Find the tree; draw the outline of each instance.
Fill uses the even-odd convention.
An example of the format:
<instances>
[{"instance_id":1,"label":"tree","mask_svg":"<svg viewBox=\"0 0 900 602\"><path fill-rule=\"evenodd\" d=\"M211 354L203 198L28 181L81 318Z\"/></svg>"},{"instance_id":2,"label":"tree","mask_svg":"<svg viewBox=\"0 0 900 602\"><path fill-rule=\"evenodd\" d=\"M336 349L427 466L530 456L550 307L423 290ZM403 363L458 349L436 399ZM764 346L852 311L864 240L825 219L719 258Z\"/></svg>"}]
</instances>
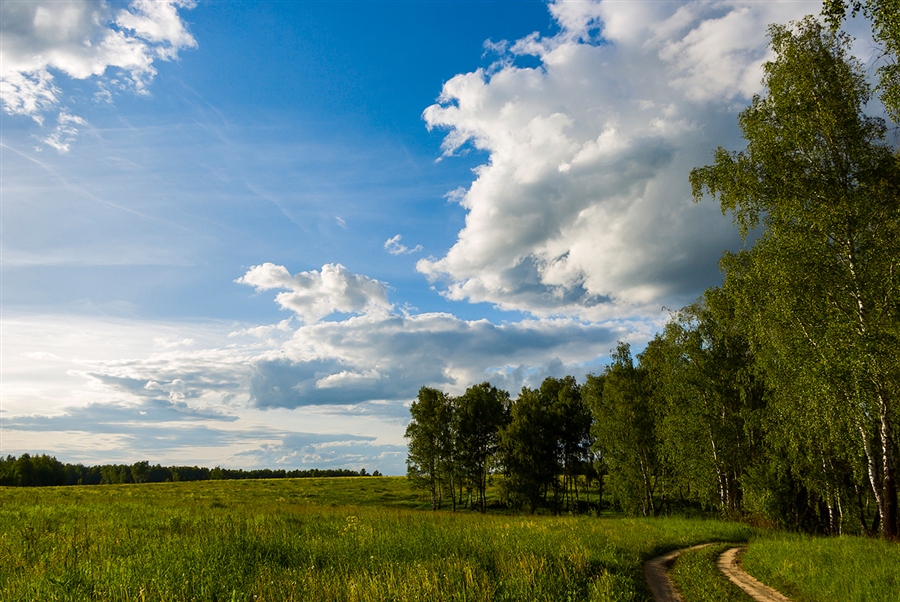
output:
<instances>
[{"instance_id":1,"label":"tree","mask_svg":"<svg viewBox=\"0 0 900 602\"><path fill-rule=\"evenodd\" d=\"M142 483L147 482L148 478L149 478L150 468L149 462L145 460L134 463L130 468L131 476L135 483Z\"/></svg>"},{"instance_id":2,"label":"tree","mask_svg":"<svg viewBox=\"0 0 900 602\"><path fill-rule=\"evenodd\" d=\"M518 399L511 405L509 421L501 432L501 456L506 475L506 488L514 505L527 507L533 512L539 503L546 502L548 494L552 489L555 503L565 502L566 510L570 509L572 502L578 503L578 476L585 473L590 453L590 437L591 415L581 396L581 388L572 375L562 378L546 377L537 390L523 387ZM562 497L558 494L562 485Z\"/></svg>"},{"instance_id":3,"label":"tree","mask_svg":"<svg viewBox=\"0 0 900 602\"><path fill-rule=\"evenodd\" d=\"M876 42L883 44L882 64L879 68L881 99L894 122L900 120L900 66L897 62L897 58L900 53L900 0L825 0L822 12L828 21L833 31L837 31L849 11L853 15L861 13L872 22L873 36Z\"/></svg>"},{"instance_id":4,"label":"tree","mask_svg":"<svg viewBox=\"0 0 900 602\"><path fill-rule=\"evenodd\" d=\"M753 358L749 342L735 314L733 302L721 288L708 289L700 300L674 313L662 334L657 336L642 355L642 366L648 370L663 416L659 433L666 462L684 497L715 505L724 514L740 513L744 490L742 478L759 453L761 438L759 423L763 406L763 388L753 369Z\"/></svg>"},{"instance_id":5,"label":"tree","mask_svg":"<svg viewBox=\"0 0 900 602\"><path fill-rule=\"evenodd\" d=\"M456 463L459 467L470 492L475 494L474 506L484 512L486 508L486 495L487 479L491 461L498 448L500 430L507 420L509 401L509 394L505 391L498 389L486 382L468 388L463 395L455 399L455 406L457 431L456 436Z\"/></svg>"},{"instance_id":6,"label":"tree","mask_svg":"<svg viewBox=\"0 0 900 602\"><path fill-rule=\"evenodd\" d=\"M847 56L849 38L829 30L811 17L790 27L771 26L771 46L777 57L764 66L767 96L756 96L739 121L748 148L735 154L718 148L714 164L691 171L695 201L707 192L718 198L724 211L731 211L745 239L761 225L761 233L748 249L723 257L727 286L736 293L749 320L757 354L778 411L797 420L791 427L804 448L796 448L797 457L821 456L817 473L827 483L828 462L843 442L855 432L857 456L866 458L868 478L878 505L883 535L897 535L894 432L896 427L895 405L900 382L900 351L900 170L893 150L885 141L885 123L862 113L871 93L860 64Z\"/></svg>"},{"instance_id":7,"label":"tree","mask_svg":"<svg viewBox=\"0 0 900 602\"><path fill-rule=\"evenodd\" d=\"M441 506L442 476L453 467L447 467L452 443L452 409L450 397L445 393L433 388L423 387L419 391L417 399L410 408L411 420L406 429L405 436L409 441L407 462L408 476L417 486L428 489L431 496L432 509L436 510Z\"/></svg>"},{"instance_id":8,"label":"tree","mask_svg":"<svg viewBox=\"0 0 900 602\"><path fill-rule=\"evenodd\" d=\"M581 388L572 375L561 379L549 377L543 381L540 389L541 395L547 400L553 416L552 422L555 426L558 461L563 478L563 487L566 509L570 508L571 496L578 504L578 476L582 473L589 456L591 439L590 434L592 419L589 409L582 399Z\"/></svg>"},{"instance_id":9,"label":"tree","mask_svg":"<svg viewBox=\"0 0 900 602\"><path fill-rule=\"evenodd\" d=\"M558 452L558 434L550 400L539 391L524 387L511 407L509 421L501 431L502 462L506 473L505 486L512 504L519 507L526 506L533 513L551 488L559 473Z\"/></svg>"},{"instance_id":10,"label":"tree","mask_svg":"<svg viewBox=\"0 0 900 602\"><path fill-rule=\"evenodd\" d=\"M627 512L639 512L646 516L657 514L662 508L656 504L655 496L662 472L657 434L658 408L654 407L646 370L634 364L629 344L620 342L602 376L602 391L596 384L597 377L590 375L585 389L586 397L594 418L593 429L596 450L603 459L609 471L610 486L615 497Z\"/></svg>"}]
</instances>

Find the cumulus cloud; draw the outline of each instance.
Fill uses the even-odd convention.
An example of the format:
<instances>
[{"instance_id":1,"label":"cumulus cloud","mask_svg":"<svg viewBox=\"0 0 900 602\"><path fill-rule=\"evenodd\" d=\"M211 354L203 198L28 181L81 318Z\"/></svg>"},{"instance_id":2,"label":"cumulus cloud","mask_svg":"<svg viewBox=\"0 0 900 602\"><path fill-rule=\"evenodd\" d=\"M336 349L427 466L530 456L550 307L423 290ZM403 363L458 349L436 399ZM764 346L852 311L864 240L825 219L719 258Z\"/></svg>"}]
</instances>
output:
<instances>
[{"instance_id":1,"label":"cumulus cloud","mask_svg":"<svg viewBox=\"0 0 900 602\"><path fill-rule=\"evenodd\" d=\"M681 305L718 280L716 262L722 251L739 243L731 225L713 203L692 205L688 180L689 169L709 162L713 148L740 144L735 114L761 86L761 64L767 57L766 27L773 22L787 22L819 7L808 3L709 2L591 2L559 0L548 7L560 30L549 38L535 33L512 43L490 43L494 52L507 52L492 67L454 76L444 86L437 102L423 113L428 128L446 131L442 146L445 158L469 146L486 152L489 159L475 170L475 179L467 189L452 196L467 210L466 224L444 257L421 259L416 267L432 281L445 284L444 294L452 299L494 303L502 308L528 311L537 316L570 315L592 320L659 312L661 305ZM518 67L515 60L527 55L541 64L532 68Z\"/></svg>"},{"instance_id":2,"label":"cumulus cloud","mask_svg":"<svg viewBox=\"0 0 900 602\"><path fill-rule=\"evenodd\" d=\"M302 326L274 352L260 357L255 363L250 382L250 398L254 406L292 408L317 405L353 405L375 400L403 402L413 398L421 386L436 386L455 394L461 393L468 385L486 380L515 393L524 385L535 386L548 375L583 374L601 367L595 363L613 347L617 338L625 338L625 328L611 325L587 324L569 319L530 320L498 325L485 320L463 320L446 313L425 313L412 315L389 315L353 317L346 320Z\"/></svg>"},{"instance_id":3,"label":"cumulus cloud","mask_svg":"<svg viewBox=\"0 0 900 602\"><path fill-rule=\"evenodd\" d=\"M43 450L55 454L71 444L67 457L88 459L86 449L107 461L116 457L130 458L151 457L160 462L201 461L224 465L355 466L401 474L405 451L401 430L409 417L408 405L421 386L436 386L454 395L485 379L515 395L522 386L538 386L545 377L601 371L602 361L617 340L644 340L653 326L644 322L588 323L569 318L534 319L498 324L485 320L465 320L446 313L395 312L387 302L384 284L377 283L377 311L366 311L371 295L354 295L323 284L331 272L342 283L361 283L362 288L377 281L350 273L339 266L292 276L284 267L265 264L249 270L241 280L261 290L287 289L288 293L327 297L329 308L344 302L343 311L361 314L330 321L288 319L269 326L157 323L62 316L4 317L4 441L11 450L35 451L34 444L53 432L54 447ZM335 433L345 428L350 416L358 433L308 437L299 433L321 425L321 432ZM318 306L323 302L279 301L284 308Z\"/></svg>"},{"instance_id":4,"label":"cumulus cloud","mask_svg":"<svg viewBox=\"0 0 900 602\"><path fill-rule=\"evenodd\" d=\"M277 289L287 289L276 296L276 301L282 308L291 310L307 323L315 322L334 313L362 314L386 312L393 308L387 300L387 290L383 283L365 276L352 273L341 264L325 264L320 271L314 270L291 275L285 267L269 263L253 267L235 282L253 286L258 291Z\"/></svg>"},{"instance_id":5,"label":"cumulus cloud","mask_svg":"<svg viewBox=\"0 0 900 602\"><path fill-rule=\"evenodd\" d=\"M384 249L392 255L402 255L415 253L422 250L422 246L417 244L414 248L409 248L400 242L402 238L402 236L398 234L384 242Z\"/></svg>"},{"instance_id":6,"label":"cumulus cloud","mask_svg":"<svg viewBox=\"0 0 900 602\"><path fill-rule=\"evenodd\" d=\"M436 386L456 395L472 384L486 380L515 394L523 386L537 386L546 376L583 375L603 369L600 361L614 346L616 340L647 336L644 332L635 333L635 324L597 324L568 319L537 319L508 324L495 324L487 320L464 320L445 313L402 314L380 313L296 326L288 331L276 326L283 337L255 339L255 329L243 329L243 334L232 333L211 347L196 349L156 344L147 356L113 360L93 359L48 362L46 371L57 371L69 363L68 373L82 378L89 396L119 408L145 409L151 403L187 419L194 414L207 419L220 412L249 407L261 409L315 407L340 407L341 412L362 413L400 421L408 416L406 405L422 386ZM15 379L9 379L7 397L16 402ZM31 351L54 359L61 360L56 353Z\"/></svg>"},{"instance_id":7,"label":"cumulus cloud","mask_svg":"<svg viewBox=\"0 0 900 602\"><path fill-rule=\"evenodd\" d=\"M39 1L4 3L0 48L0 102L7 113L30 117L42 125L47 114L59 109L63 95L57 75L81 80L95 78L99 97L111 98L111 90L126 89L145 94L147 86L156 74L155 61L176 59L180 50L195 47L197 43L178 14L178 10L193 8L194 0L134 0L126 7L118 9L104 1L91 0ZM42 139L45 143L65 153L83 121L64 108L59 112L57 130Z\"/></svg>"},{"instance_id":8,"label":"cumulus cloud","mask_svg":"<svg viewBox=\"0 0 900 602\"><path fill-rule=\"evenodd\" d=\"M322 271L291 275L284 267L264 264L248 271L240 280L261 290L289 289L276 295L277 302L305 317L325 315L325 307L355 314L340 320L285 320L271 326L187 328L183 325L128 325L88 320L67 324L65 320L42 317L38 320L8 318L4 322L4 347L9 359L3 393L7 407L20 414L37 399L53 400L58 408L86 402L145 409L147 403L156 403L181 415L231 412L243 408L341 407L340 412L359 412L397 422L409 414L405 406L422 386L438 386L456 395L472 384L487 380L515 394L522 386L537 386L545 376L583 375L603 368L600 362L619 340L644 339L653 326L644 322L588 323L569 318L535 319L499 324L486 320L465 320L447 313L413 313L391 310L383 284L337 266L325 266ZM33 389L32 382L59 383L45 390ZM122 357L121 343L133 351L131 357ZM378 309L367 312L374 299ZM327 285L329 278L337 279L338 284Z\"/></svg>"}]
</instances>

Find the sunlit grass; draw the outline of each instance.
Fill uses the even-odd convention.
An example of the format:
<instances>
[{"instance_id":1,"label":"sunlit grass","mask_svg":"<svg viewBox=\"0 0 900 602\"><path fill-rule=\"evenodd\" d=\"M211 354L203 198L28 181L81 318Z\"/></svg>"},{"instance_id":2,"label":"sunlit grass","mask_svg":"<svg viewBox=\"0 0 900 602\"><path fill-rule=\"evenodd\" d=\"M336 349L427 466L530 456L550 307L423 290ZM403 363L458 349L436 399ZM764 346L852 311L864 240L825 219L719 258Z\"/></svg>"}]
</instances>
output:
<instances>
[{"instance_id":1,"label":"sunlit grass","mask_svg":"<svg viewBox=\"0 0 900 602\"><path fill-rule=\"evenodd\" d=\"M797 535L776 534L753 541L744 556L744 568L757 578L775 587L794 600L810 602L894 602L900 599L900 545L882 540L850 536L826 538Z\"/></svg>"},{"instance_id":2,"label":"sunlit grass","mask_svg":"<svg viewBox=\"0 0 900 602\"><path fill-rule=\"evenodd\" d=\"M438 512L419 510L428 504L400 478L323 479L211 482L0 490L0 598L4 600L242 600L645 600L648 595L641 573L642 560L664 551L710 540L747 540L752 530L740 524L674 518L650 520Z\"/></svg>"},{"instance_id":3,"label":"sunlit grass","mask_svg":"<svg viewBox=\"0 0 900 602\"><path fill-rule=\"evenodd\" d=\"M724 551L735 546L731 543L710 545L700 549L686 551L680 554L670 571L670 576L684 602L749 602L753 600L739 588L730 582L716 566L717 559Z\"/></svg>"}]
</instances>

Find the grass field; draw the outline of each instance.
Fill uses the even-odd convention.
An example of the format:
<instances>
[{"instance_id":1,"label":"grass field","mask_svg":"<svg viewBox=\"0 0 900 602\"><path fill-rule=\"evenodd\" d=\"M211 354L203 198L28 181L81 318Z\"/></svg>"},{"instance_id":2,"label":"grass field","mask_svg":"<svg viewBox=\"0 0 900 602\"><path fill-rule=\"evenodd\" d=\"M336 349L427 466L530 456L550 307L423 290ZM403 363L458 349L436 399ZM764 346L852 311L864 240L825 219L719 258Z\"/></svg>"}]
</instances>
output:
<instances>
[{"instance_id":1,"label":"grass field","mask_svg":"<svg viewBox=\"0 0 900 602\"><path fill-rule=\"evenodd\" d=\"M791 534L771 534L755 540L744 555L744 567L751 574L775 587L798 602L897 602L900 598L900 544L852 536L821 538Z\"/></svg>"},{"instance_id":2,"label":"grass field","mask_svg":"<svg viewBox=\"0 0 900 602\"><path fill-rule=\"evenodd\" d=\"M641 569L642 560L659 552L710 540L745 540L752 532L745 526L714 521L678 519L645 520L438 512L422 510L427 504L400 477L206 482L0 490L0 597L3 601L104 600L264 601L274 600L647 600Z\"/></svg>"},{"instance_id":3,"label":"grass field","mask_svg":"<svg viewBox=\"0 0 900 602\"><path fill-rule=\"evenodd\" d=\"M746 558L747 570L801 600L897 600L900 546L856 538L823 539L761 532L737 523L681 518L639 519L574 516L521 516L516 514L428 511L428 502L410 489L405 478L360 478L199 482L46 488L0 488L0 601L161 600L171 601L388 600L601 600L648 601L641 566L644 559L670 550L708 541L751 542ZM715 555L723 546L683 554L672 573L687 602L747 600L713 569Z\"/></svg>"}]
</instances>

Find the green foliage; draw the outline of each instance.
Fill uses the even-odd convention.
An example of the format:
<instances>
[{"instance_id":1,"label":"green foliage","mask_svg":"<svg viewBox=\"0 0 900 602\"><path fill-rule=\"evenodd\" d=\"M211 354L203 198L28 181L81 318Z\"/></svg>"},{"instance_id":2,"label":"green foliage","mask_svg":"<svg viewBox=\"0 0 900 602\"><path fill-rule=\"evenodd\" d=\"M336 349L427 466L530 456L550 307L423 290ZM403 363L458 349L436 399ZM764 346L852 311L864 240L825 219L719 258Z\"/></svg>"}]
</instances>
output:
<instances>
[{"instance_id":1,"label":"green foliage","mask_svg":"<svg viewBox=\"0 0 900 602\"><path fill-rule=\"evenodd\" d=\"M456 436L456 460L470 492L474 493L474 506L486 511L486 494L488 474L500 441L499 431L508 419L509 393L484 382L470 387L454 403L457 429Z\"/></svg>"},{"instance_id":2,"label":"green foliage","mask_svg":"<svg viewBox=\"0 0 900 602\"><path fill-rule=\"evenodd\" d=\"M871 21L874 40L882 44L882 54L879 58L878 72L880 79L879 89L882 101L894 121L900 120L900 66L897 61L900 51L900 0L825 0L822 12L834 31L837 30L849 11L854 16L860 12Z\"/></svg>"},{"instance_id":3,"label":"green foliage","mask_svg":"<svg viewBox=\"0 0 900 602\"><path fill-rule=\"evenodd\" d=\"M408 454L407 458L408 476L417 487L428 489L430 493L432 509L436 510L441 507L441 495L445 486L449 485L450 495L454 495L454 477L457 470L453 464L455 443L454 412L451 398L446 394L433 388L423 387L419 390L417 399L410 408L411 418L404 435L408 440Z\"/></svg>"},{"instance_id":4,"label":"green foliage","mask_svg":"<svg viewBox=\"0 0 900 602\"><path fill-rule=\"evenodd\" d=\"M585 397L594 417L592 429L595 450L603 460L609 472L609 487L615 498L626 512L647 516L659 514L663 508L655 498L662 475L662 468L657 428L661 416L654 402L647 370L641 365L635 366L628 343L619 343L610 364L602 375L602 388L596 376L589 376L585 391Z\"/></svg>"},{"instance_id":5,"label":"green foliage","mask_svg":"<svg viewBox=\"0 0 900 602\"><path fill-rule=\"evenodd\" d=\"M347 469L297 469L293 470L275 469L225 469L218 467L211 470L205 467L189 466L164 467L158 464L152 466L146 461L140 461L132 465L114 464L87 466L80 464L63 464L54 457L43 455L33 457L23 453L19 458L9 455L5 458L0 457L0 486L15 486L34 487L38 486L116 484L152 482L193 481L216 479L249 479L346 477L367 476L364 468L359 471ZM380 476L379 471L374 471L371 476Z\"/></svg>"},{"instance_id":6,"label":"green foliage","mask_svg":"<svg viewBox=\"0 0 900 602\"><path fill-rule=\"evenodd\" d=\"M552 488L558 477L556 429L548 401L539 391L523 388L516 401L512 404L510 421L501 432L502 450L502 460L505 470L506 478L504 482L510 502L516 507L527 508L532 512L546 499L547 492Z\"/></svg>"},{"instance_id":7,"label":"green foliage","mask_svg":"<svg viewBox=\"0 0 900 602\"><path fill-rule=\"evenodd\" d=\"M11 486L43 486L62 485L66 483L66 467L54 458L46 455L32 456L26 453L17 458L13 456L0 457L0 485Z\"/></svg>"},{"instance_id":8,"label":"green foliage","mask_svg":"<svg viewBox=\"0 0 900 602\"><path fill-rule=\"evenodd\" d=\"M539 505L548 503L548 493L553 493L552 503L558 508L563 507L567 510L577 509L580 503L578 484L583 477L586 481L591 475L590 456L590 430L592 419L588 408L581 395L581 388L572 376L559 379L547 376L538 390L523 388L518 398L512 403L509 422L501 431L501 447L500 460L506 477L504 484L509 499L514 507L528 509L533 513Z\"/></svg>"},{"instance_id":9,"label":"green foliage","mask_svg":"<svg viewBox=\"0 0 900 602\"><path fill-rule=\"evenodd\" d=\"M592 439L591 434L592 416L589 408L582 395L581 388L570 375L562 379L546 378L541 385L541 395L550 398L553 418L557 434L558 461L563 478L562 485L566 511L571 509L573 501L577 505L579 501L578 484L581 476L590 477L592 473L590 459Z\"/></svg>"},{"instance_id":10,"label":"green foliage","mask_svg":"<svg viewBox=\"0 0 900 602\"><path fill-rule=\"evenodd\" d=\"M862 112L871 95L862 67L847 55L849 39L808 18L793 27L772 26L770 31L775 59L764 66L768 96L757 96L739 118L748 146L737 154L718 149L714 165L696 169L690 174L696 200L709 191L734 218L745 238L760 224L762 231L749 249L722 259L727 273L726 288L741 312L771 396L767 422L772 453L787 455L803 488L826 505L831 529L841 528L835 515L852 503L855 489L867 476L880 509L884 534L897 534L894 432L900 358L898 354L900 237L900 171L894 151L885 141L885 123Z\"/></svg>"},{"instance_id":11,"label":"green foliage","mask_svg":"<svg viewBox=\"0 0 900 602\"><path fill-rule=\"evenodd\" d=\"M749 342L735 313L732 301L722 289L709 289L699 301L674 313L663 333L650 342L640 361L649 372L662 417L658 431L662 450L671 477L669 486L682 500L691 500L716 508L724 515L738 514L743 510L744 475L761 454L761 415L764 411L763 387L753 371L753 358Z\"/></svg>"}]
</instances>

